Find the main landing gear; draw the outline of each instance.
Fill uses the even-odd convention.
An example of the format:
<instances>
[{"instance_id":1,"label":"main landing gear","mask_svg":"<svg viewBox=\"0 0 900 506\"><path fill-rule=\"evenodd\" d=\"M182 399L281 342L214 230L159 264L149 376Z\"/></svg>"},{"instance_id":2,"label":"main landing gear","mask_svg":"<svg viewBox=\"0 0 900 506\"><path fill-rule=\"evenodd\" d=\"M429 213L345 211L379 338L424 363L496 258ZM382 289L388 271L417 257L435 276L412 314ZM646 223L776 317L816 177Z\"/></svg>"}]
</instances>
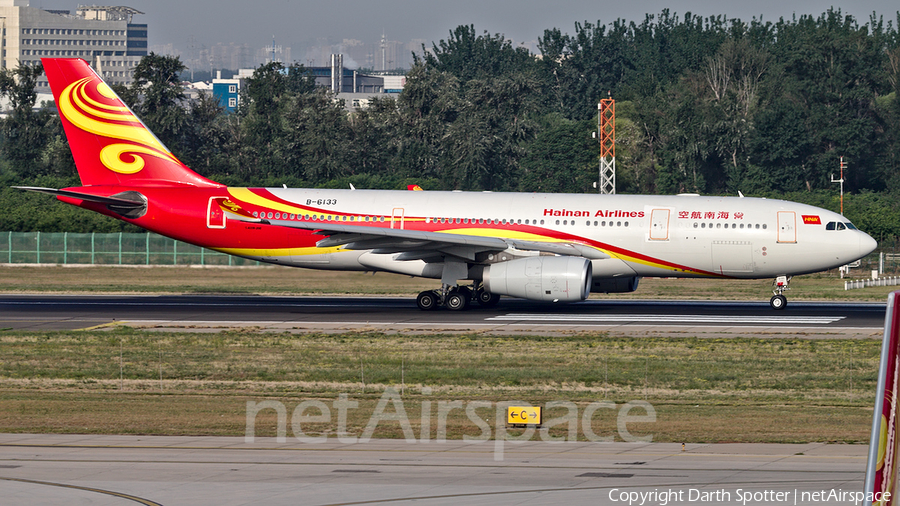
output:
<instances>
[{"instance_id":1,"label":"main landing gear","mask_svg":"<svg viewBox=\"0 0 900 506\"><path fill-rule=\"evenodd\" d=\"M770 305L773 310L781 310L785 308L787 304L787 299L783 294L784 291L790 289L789 284L792 278L789 276L778 276L773 283L773 296L770 300Z\"/></svg>"},{"instance_id":2,"label":"main landing gear","mask_svg":"<svg viewBox=\"0 0 900 506\"><path fill-rule=\"evenodd\" d=\"M480 284L471 287L463 286L457 286L451 287L446 285L439 290L430 290L421 292L416 298L417 306L422 310L433 310L443 306L452 311L460 311L465 309L473 302L477 302L480 306L487 307L492 307L498 303L500 296L486 292Z\"/></svg>"}]
</instances>

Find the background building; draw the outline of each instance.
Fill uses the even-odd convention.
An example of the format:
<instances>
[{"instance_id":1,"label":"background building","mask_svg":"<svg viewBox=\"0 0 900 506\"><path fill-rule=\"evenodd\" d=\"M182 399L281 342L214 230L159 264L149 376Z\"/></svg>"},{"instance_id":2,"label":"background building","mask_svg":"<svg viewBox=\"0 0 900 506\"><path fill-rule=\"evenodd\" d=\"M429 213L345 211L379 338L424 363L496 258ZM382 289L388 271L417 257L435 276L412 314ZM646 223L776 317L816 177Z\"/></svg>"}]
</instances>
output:
<instances>
[{"instance_id":1,"label":"background building","mask_svg":"<svg viewBox=\"0 0 900 506\"><path fill-rule=\"evenodd\" d=\"M0 68L14 68L20 65L37 65L42 57L74 57L86 59L108 83L128 85L132 80L134 66L147 54L147 24L132 24L133 15L143 13L132 8L123 6L79 6L74 14L66 10L46 10L30 7L28 0L0 0L0 20L3 36L0 57ZM38 93L50 93L46 78L42 77L36 84Z\"/></svg>"},{"instance_id":2,"label":"background building","mask_svg":"<svg viewBox=\"0 0 900 506\"><path fill-rule=\"evenodd\" d=\"M314 77L316 86L329 88L334 94L336 98L344 100L346 109L366 108L370 98L401 93L406 80L404 75L380 75L366 74L344 67L343 54L331 54L331 66L323 67L306 67L307 71ZM246 79L252 76L254 69L241 69L230 79L222 79L220 71L212 82L212 93L218 98L221 105L231 112L236 109L240 99L240 91Z\"/></svg>"}]
</instances>

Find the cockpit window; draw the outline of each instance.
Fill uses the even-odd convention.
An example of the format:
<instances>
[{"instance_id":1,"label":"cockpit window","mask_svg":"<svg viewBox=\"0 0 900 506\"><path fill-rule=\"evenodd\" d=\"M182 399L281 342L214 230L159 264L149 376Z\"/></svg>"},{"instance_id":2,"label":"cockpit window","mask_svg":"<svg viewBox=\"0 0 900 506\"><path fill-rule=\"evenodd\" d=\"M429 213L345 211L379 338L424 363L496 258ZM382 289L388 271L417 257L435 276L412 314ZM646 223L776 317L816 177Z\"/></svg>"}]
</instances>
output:
<instances>
[{"instance_id":1,"label":"cockpit window","mask_svg":"<svg viewBox=\"0 0 900 506\"><path fill-rule=\"evenodd\" d=\"M848 222L846 224L841 222L830 222L826 224L826 230L845 230L846 228L855 229L857 228Z\"/></svg>"},{"instance_id":2,"label":"cockpit window","mask_svg":"<svg viewBox=\"0 0 900 506\"><path fill-rule=\"evenodd\" d=\"M853 230L857 230L857 227L851 223L850 222L846 222L843 224L845 224L847 228Z\"/></svg>"}]
</instances>

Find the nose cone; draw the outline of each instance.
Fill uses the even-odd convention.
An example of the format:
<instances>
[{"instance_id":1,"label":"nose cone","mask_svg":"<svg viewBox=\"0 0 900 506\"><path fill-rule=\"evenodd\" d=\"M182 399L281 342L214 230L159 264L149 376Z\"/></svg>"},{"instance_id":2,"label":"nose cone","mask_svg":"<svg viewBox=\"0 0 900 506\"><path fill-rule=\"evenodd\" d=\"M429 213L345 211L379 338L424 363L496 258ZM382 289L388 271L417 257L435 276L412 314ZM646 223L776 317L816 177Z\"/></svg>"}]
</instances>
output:
<instances>
[{"instance_id":1,"label":"nose cone","mask_svg":"<svg viewBox=\"0 0 900 506\"><path fill-rule=\"evenodd\" d=\"M864 257L871 253L875 250L877 246L877 242L870 236L864 232L860 232L859 243L859 258Z\"/></svg>"}]
</instances>

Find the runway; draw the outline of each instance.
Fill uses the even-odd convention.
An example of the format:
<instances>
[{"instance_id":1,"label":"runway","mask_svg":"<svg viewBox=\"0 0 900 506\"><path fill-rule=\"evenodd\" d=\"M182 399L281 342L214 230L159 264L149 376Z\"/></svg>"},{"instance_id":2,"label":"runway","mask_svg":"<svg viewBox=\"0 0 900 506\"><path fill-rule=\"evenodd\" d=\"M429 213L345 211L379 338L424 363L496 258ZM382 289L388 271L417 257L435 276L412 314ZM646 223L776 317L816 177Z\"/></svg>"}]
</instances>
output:
<instances>
[{"instance_id":1,"label":"runway","mask_svg":"<svg viewBox=\"0 0 900 506\"><path fill-rule=\"evenodd\" d=\"M123 324L156 329L213 329L237 327L255 327L280 331L322 331L331 332L369 330L388 332L455 332L511 333L609 332L626 335L772 336L800 334L810 338L846 337L857 338L876 338L882 335L885 304L790 302L786 310L774 311L764 302L591 300L573 304L545 304L505 298L494 308L477 307L459 312L445 310L423 311L417 309L412 298L378 297L282 297L203 295L163 296L141 295L1 295L0 300L0 329L71 330Z\"/></svg>"},{"instance_id":2,"label":"runway","mask_svg":"<svg viewBox=\"0 0 900 506\"><path fill-rule=\"evenodd\" d=\"M864 474L866 445L791 444L777 445L717 444L674 444L632 443L505 442L498 456L496 442L415 442L380 440L346 445L333 439L323 444L306 444L290 439L280 443L270 438L247 441L239 437L173 437L0 434L0 487L3 491L3 504L13 506L40 504L250 505L475 504L509 505L550 504L630 504L671 504L853 504L846 501L822 500L829 495L861 491Z\"/></svg>"}]
</instances>

